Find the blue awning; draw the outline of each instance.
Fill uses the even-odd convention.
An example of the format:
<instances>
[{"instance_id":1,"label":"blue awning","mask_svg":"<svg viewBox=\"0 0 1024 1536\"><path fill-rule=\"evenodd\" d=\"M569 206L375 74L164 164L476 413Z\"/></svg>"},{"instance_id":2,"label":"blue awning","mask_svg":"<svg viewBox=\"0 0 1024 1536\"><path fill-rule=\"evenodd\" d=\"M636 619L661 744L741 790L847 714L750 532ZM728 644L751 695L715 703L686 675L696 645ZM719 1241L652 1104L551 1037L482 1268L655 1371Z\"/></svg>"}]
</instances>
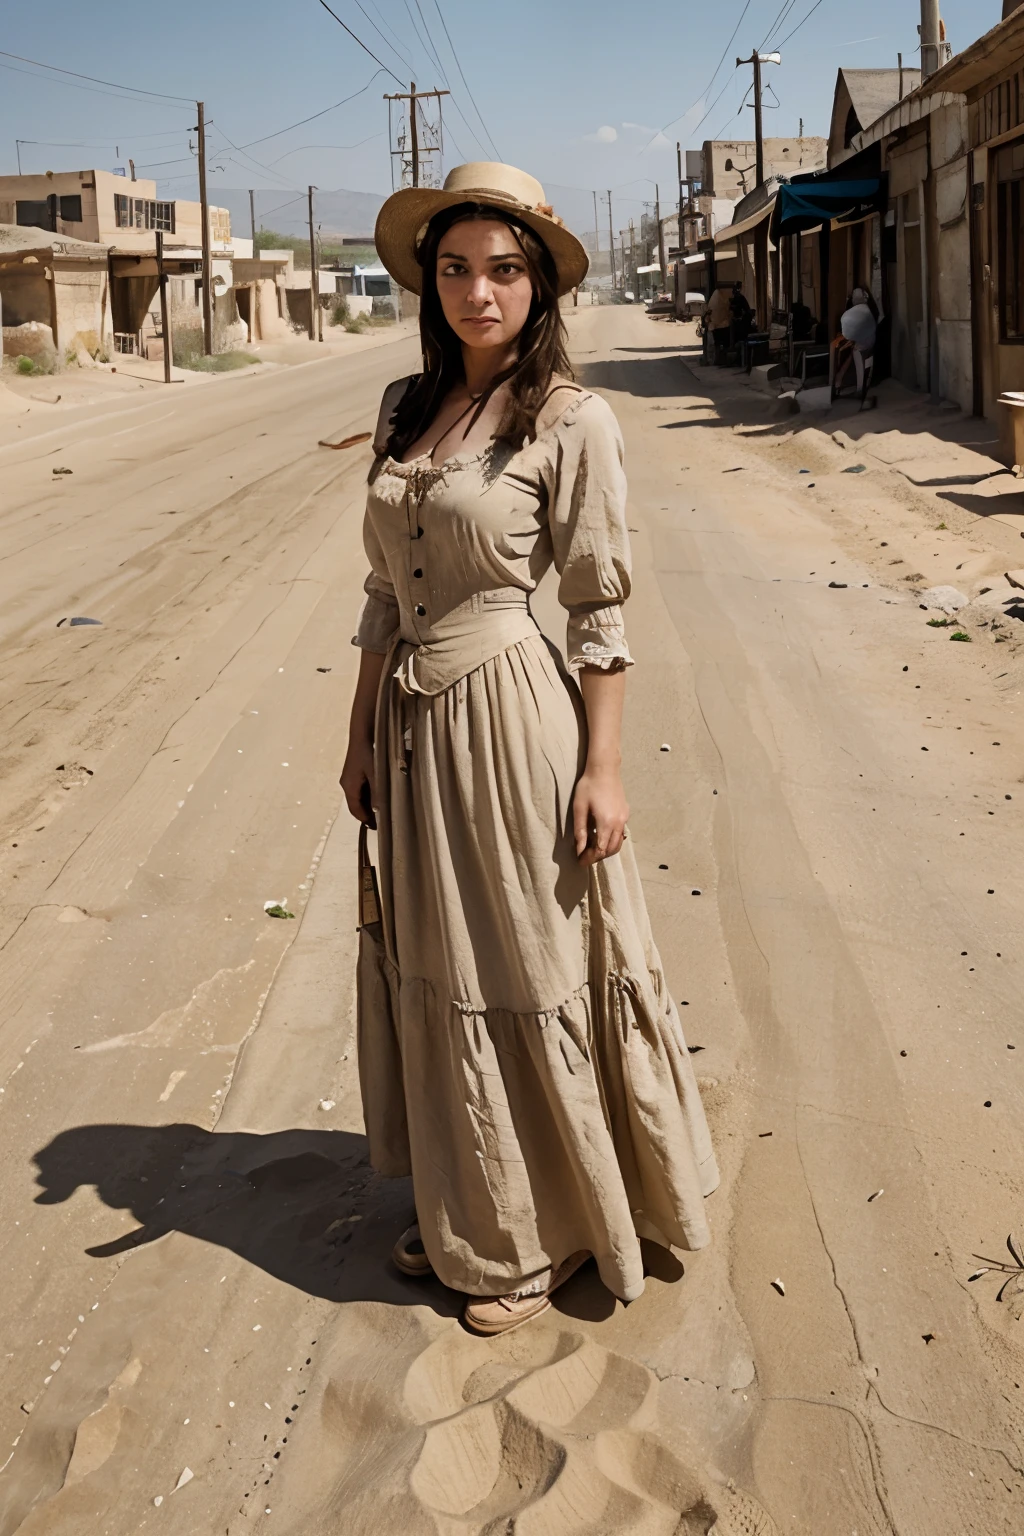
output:
<instances>
[{"instance_id":1,"label":"blue awning","mask_svg":"<svg viewBox=\"0 0 1024 1536\"><path fill-rule=\"evenodd\" d=\"M853 180L822 180L816 183L804 181L783 184L779 189L772 224L772 239L836 221L841 223L854 222L873 213L885 210L887 200L886 177L875 177Z\"/></svg>"}]
</instances>

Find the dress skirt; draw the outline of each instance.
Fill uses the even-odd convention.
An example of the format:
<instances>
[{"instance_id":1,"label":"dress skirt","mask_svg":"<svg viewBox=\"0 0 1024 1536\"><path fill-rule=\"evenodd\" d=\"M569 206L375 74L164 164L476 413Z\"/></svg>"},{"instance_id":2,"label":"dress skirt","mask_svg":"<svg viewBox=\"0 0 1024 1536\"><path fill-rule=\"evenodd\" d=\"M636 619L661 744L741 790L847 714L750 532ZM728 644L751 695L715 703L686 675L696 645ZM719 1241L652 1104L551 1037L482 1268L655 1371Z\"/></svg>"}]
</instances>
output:
<instances>
[{"instance_id":1,"label":"dress skirt","mask_svg":"<svg viewBox=\"0 0 1024 1536\"><path fill-rule=\"evenodd\" d=\"M359 1046L364 1112L372 1162L386 1176L412 1175L421 1236L434 1271L447 1286L474 1295L501 1295L582 1248L593 1253L605 1286L626 1301L644 1289L639 1235L694 1250L709 1242L703 1199L719 1181L707 1126L676 1009L665 982L629 840L618 855L585 870L576 862L571 801L587 750L582 698L553 647L538 633L513 644L436 695L409 691L393 675L413 648L398 641L387 660L378 708L375 755L378 856L385 956L383 984L360 989Z\"/></svg>"}]
</instances>

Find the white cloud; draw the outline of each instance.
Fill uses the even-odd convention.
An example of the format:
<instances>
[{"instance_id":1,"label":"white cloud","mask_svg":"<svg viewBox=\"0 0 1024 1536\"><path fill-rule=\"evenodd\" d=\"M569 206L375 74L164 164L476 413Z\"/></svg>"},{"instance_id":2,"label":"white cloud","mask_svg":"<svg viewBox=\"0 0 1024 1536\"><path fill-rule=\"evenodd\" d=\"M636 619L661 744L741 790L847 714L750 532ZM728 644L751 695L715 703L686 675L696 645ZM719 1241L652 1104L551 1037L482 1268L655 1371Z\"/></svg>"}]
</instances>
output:
<instances>
[{"instance_id":1,"label":"white cloud","mask_svg":"<svg viewBox=\"0 0 1024 1536\"><path fill-rule=\"evenodd\" d=\"M594 132L584 136L586 141L605 144L610 144L616 142L618 138L618 132L612 125L602 125Z\"/></svg>"}]
</instances>

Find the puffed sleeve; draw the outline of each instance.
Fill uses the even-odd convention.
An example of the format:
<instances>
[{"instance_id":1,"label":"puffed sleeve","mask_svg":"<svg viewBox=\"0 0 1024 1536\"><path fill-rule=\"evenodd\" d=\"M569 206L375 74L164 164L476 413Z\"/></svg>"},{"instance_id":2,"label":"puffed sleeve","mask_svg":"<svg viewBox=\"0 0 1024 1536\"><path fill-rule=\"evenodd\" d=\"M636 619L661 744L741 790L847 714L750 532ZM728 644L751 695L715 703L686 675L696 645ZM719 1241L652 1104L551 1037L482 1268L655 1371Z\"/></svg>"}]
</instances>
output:
<instances>
[{"instance_id":1,"label":"puffed sleeve","mask_svg":"<svg viewBox=\"0 0 1024 1536\"><path fill-rule=\"evenodd\" d=\"M552 450L546 469L549 520L555 568L560 578L559 601L568 612L567 657L570 671L591 665L610 670L633 664L625 639L621 608L630 591L630 554L625 512L626 492L621 431L610 407L598 396L586 394L568 409L552 432Z\"/></svg>"},{"instance_id":2,"label":"puffed sleeve","mask_svg":"<svg viewBox=\"0 0 1024 1536\"><path fill-rule=\"evenodd\" d=\"M363 535L364 547L371 569L364 583L365 598L359 613L352 644L362 649L378 653L386 653L399 626L399 607L393 584L390 579L382 548L368 512L364 514ZM394 412L411 380L407 378L397 381L388 387L383 396L373 443L374 451L379 459L385 452Z\"/></svg>"},{"instance_id":3,"label":"puffed sleeve","mask_svg":"<svg viewBox=\"0 0 1024 1536\"><path fill-rule=\"evenodd\" d=\"M387 573L386 561L368 514L364 517L363 542L371 567L364 583L365 596L358 617L352 644L364 650L383 654L387 652L399 625L399 607L394 587Z\"/></svg>"}]
</instances>

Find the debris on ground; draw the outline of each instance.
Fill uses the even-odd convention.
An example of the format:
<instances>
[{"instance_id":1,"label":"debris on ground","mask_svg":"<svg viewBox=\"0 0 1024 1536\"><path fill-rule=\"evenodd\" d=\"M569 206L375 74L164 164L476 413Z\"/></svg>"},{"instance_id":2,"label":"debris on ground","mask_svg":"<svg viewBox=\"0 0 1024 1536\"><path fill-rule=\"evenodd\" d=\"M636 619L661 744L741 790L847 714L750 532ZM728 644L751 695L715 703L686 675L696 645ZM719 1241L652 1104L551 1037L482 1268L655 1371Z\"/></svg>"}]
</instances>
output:
<instances>
[{"instance_id":1,"label":"debris on ground","mask_svg":"<svg viewBox=\"0 0 1024 1536\"><path fill-rule=\"evenodd\" d=\"M960 590L950 585L939 585L925 589L919 595L919 602L922 607L933 608L949 613L967 606L971 600Z\"/></svg>"},{"instance_id":2,"label":"debris on ground","mask_svg":"<svg viewBox=\"0 0 1024 1536\"><path fill-rule=\"evenodd\" d=\"M188 1466L185 1466L181 1473L173 1491L177 1491L190 1482L193 1478L194 1474Z\"/></svg>"},{"instance_id":3,"label":"debris on ground","mask_svg":"<svg viewBox=\"0 0 1024 1536\"><path fill-rule=\"evenodd\" d=\"M336 443L318 439L318 446L335 450L345 450L370 440L372 433L367 430L350 436Z\"/></svg>"},{"instance_id":4,"label":"debris on ground","mask_svg":"<svg viewBox=\"0 0 1024 1536\"><path fill-rule=\"evenodd\" d=\"M67 467L52 467L52 474L58 476L69 475L73 474L73 470Z\"/></svg>"},{"instance_id":5,"label":"debris on ground","mask_svg":"<svg viewBox=\"0 0 1024 1536\"><path fill-rule=\"evenodd\" d=\"M785 1296L785 1288L781 1278L776 1278L771 1283L772 1287L777 1291L780 1296Z\"/></svg>"},{"instance_id":6,"label":"debris on ground","mask_svg":"<svg viewBox=\"0 0 1024 1536\"><path fill-rule=\"evenodd\" d=\"M264 908L265 914L271 917L285 919L293 919L296 915L287 909L283 903L278 901L269 901L264 903Z\"/></svg>"}]
</instances>

